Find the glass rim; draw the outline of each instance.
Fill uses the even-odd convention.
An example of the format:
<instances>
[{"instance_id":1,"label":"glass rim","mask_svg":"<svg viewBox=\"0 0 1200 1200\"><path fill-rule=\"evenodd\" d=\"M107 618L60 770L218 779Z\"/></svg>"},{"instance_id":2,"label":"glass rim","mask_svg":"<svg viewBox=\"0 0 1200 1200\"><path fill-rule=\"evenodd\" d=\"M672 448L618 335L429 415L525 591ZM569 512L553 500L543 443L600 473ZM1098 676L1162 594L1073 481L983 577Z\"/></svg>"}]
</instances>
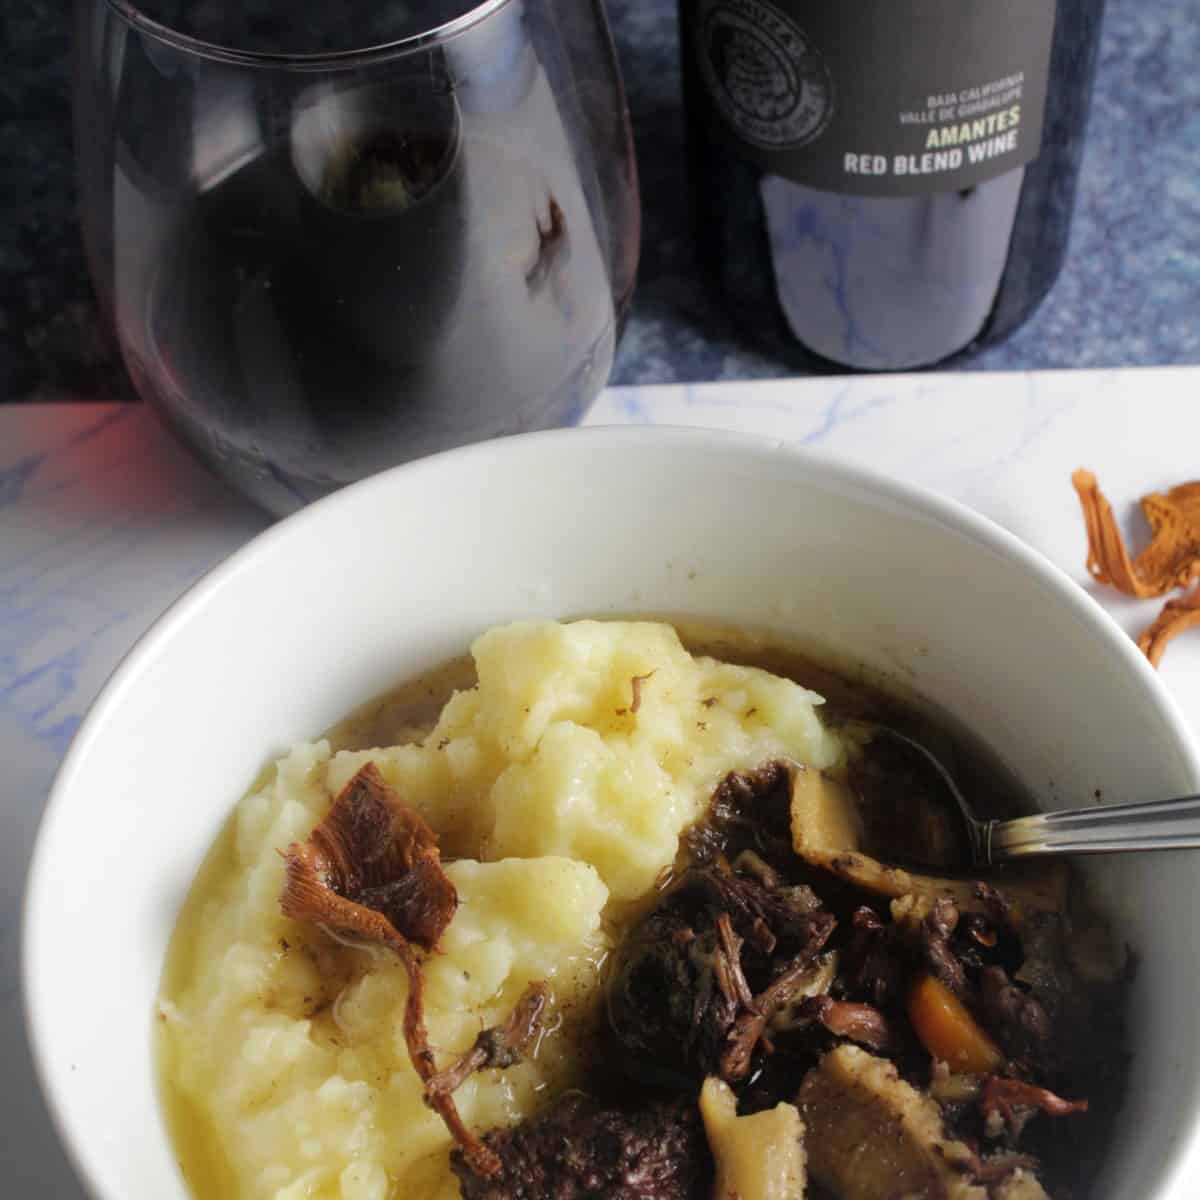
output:
<instances>
[{"instance_id":1,"label":"glass rim","mask_svg":"<svg viewBox=\"0 0 1200 1200\"><path fill-rule=\"evenodd\" d=\"M397 39L368 46L332 51L288 53L245 50L212 42L183 33L146 15L133 0L105 0L106 4L131 27L164 44L200 57L238 65L300 70L347 66L408 53L436 46L473 27L509 4L512 0L481 0L456 17L439 25Z\"/></svg>"}]
</instances>

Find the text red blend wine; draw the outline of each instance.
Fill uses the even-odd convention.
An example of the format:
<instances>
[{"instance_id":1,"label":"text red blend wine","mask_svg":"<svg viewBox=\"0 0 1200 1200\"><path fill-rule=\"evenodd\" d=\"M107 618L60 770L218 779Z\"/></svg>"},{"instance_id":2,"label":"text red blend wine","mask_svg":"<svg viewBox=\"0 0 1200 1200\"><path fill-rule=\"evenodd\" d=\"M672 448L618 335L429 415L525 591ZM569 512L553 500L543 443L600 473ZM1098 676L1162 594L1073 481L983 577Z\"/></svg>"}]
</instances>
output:
<instances>
[{"instance_id":1,"label":"text red blend wine","mask_svg":"<svg viewBox=\"0 0 1200 1200\"><path fill-rule=\"evenodd\" d=\"M767 350L802 368L831 363L865 371L923 367L1003 339L1037 307L1059 274L1065 252L1099 39L1102 0L679 0L691 191L699 250L707 271L742 327Z\"/></svg>"}]
</instances>

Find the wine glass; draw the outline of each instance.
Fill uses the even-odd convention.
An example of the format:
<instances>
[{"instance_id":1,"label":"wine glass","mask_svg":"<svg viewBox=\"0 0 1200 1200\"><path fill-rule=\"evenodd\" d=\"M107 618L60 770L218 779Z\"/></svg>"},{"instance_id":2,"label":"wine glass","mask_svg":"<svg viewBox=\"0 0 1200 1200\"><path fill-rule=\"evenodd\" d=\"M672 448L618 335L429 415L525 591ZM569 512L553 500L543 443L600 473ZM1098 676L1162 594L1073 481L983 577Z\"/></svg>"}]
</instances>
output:
<instances>
[{"instance_id":1,"label":"wine glass","mask_svg":"<svg viewBox=\"0 0 1200 1200\"><path fill-rule=\"evenodd\" d=\"M137 389L205 460L256 501L279 514L389 465L469 441L573 422L606 382L634 284L640 236L637 179L625 99L601 0L335 0L299 5L270 0L76 0L75 128L83 231L93 278Z\"/></svg>"}]
</instances>

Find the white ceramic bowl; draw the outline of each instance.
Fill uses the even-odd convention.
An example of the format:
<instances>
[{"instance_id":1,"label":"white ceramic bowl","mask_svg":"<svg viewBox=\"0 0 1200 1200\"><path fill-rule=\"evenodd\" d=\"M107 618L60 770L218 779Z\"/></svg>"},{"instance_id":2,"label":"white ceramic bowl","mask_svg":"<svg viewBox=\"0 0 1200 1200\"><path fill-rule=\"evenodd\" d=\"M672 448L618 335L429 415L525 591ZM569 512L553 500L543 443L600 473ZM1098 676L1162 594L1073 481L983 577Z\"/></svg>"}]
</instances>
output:
<instances>
[{"instance_id":1,"label":"white ceramic bowl","mask_svg":"<svg viewBox=\"0 0 1200 1200\"><path fill-rule=\"evenodd\" d=\"M199 583L158 622L111 679L81 729L57 778L34 856L25 917L25 987L33 1051L56 1123L79 1173L98 1200L176 1200L186 1195L159 1113L151 1054L151 1014L168 937L194 871L233 806L268 759L394 683L460 652L484 627L516 617L643 612L704 615L822 643L832 652L889 672L959 716L1009 762L1046 807L1088 802L1098 787L1108 799L1156 798L1200 790L1200 762L1176 710L1148 664L1084 591L1004 531L953 503L777 443L696 431L600 429L530 436L468 448L399 468L335 495L266 532ZM1106 1200L1184 1200L1200 1186L1197 1116L1200 1016L1196 984L1200 874L1190 853L1105 859L1098 872L1106 897L1142 959L1132 1008L1135 1057L1126 1110L1101 1191Z\"/></svg>"}]
</instances>

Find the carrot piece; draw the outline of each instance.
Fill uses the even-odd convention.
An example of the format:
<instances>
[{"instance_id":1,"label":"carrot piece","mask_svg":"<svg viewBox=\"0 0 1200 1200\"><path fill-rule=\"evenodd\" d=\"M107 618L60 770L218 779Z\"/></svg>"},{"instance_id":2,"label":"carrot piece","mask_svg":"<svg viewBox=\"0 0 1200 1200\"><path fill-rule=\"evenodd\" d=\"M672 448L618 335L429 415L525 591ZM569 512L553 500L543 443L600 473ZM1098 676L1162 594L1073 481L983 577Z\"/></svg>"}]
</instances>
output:
<instances>
[{"instance_id":1,"label":"carrot piece","mask_svg":"<svg viewBox=\"0 0 1200 1200\"><path fill-rule=\"evenodd\" d=\"M910 1020L921 1042L934 1058L946 1062L954 1072L984 1075L996 1071L1005 1063L1003 1054L954 993L930 975L923 974L909 993L907 1009Z\"/></svg>"}]
</instances>

